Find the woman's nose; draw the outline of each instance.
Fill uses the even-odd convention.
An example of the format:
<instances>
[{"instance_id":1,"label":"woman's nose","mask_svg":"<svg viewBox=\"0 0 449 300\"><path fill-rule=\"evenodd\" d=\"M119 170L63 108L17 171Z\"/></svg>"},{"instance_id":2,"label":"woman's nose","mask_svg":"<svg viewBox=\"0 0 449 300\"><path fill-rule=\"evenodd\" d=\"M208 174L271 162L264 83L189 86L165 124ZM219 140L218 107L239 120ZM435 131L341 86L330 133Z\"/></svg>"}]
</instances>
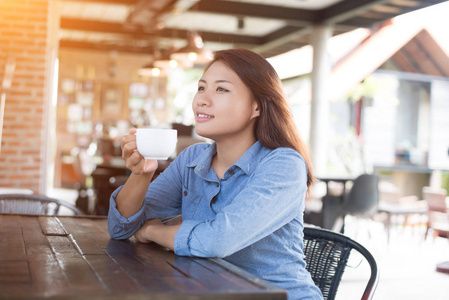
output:
<instances>
[{"instance_id":1,"label":"woman's nose","mask_svg":"<svg viewBox=\"0 0 449 300\"><path fill-rule=\"evenodd\" d=\"M206 92L199 94L196 95L197 99L196 103L198 107L206 106L209 105L210 101L208 96Z\"/></svg>"}]
</instances>

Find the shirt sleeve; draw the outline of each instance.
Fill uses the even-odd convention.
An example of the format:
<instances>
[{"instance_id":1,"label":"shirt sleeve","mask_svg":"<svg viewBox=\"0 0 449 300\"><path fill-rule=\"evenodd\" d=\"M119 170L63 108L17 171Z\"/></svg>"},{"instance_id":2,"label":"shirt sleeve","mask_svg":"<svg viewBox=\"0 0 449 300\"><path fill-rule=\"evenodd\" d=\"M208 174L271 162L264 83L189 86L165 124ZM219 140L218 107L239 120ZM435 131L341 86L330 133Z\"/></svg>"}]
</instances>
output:
<instances>
[{"instance_id":1,"label":"shirt sleeve","mask_svg":"<svg viewBox=\"0 0 449 300\"><path fill-rule=\"evenodd\" d=\"M181 195L182 187L181 174L182 166L186 157L180 156L172 162L163 173L160 174L150 185L147 191L144 202L140 210L134 215L128 218L123 217L117 209L115 200L122 187L113 192L110 198L110 204L108 216L108 229L111 237L115 239L123 239L130 238L143 224L146 220L154 218L160 218L173 216L181 214Z\"/></svg>"},{"instance_id":2,"label":"shirt sleeve","mask_svg":"<svg viewBox=\"0 0 449 300\"><path fill-rule=\"evenodd\" d=\"M130 237L134 234L137 229L141 227L145 220L144 214L143 207L134 215L128 218L123 217L117 209L115 200L123 185L113 192L110 198L110 204L108 216L108 230L111 238L116 239L126 239Z\"/></svg>"},{"instance_id":3,"label":"shirt sleeve","mask_svg":"<svg viewBox=\"0 0 449 300\"><path fill-rule=\"evenodd\" d=\"M307 187L307 172L306 165L302 157L294 149L280 148L273 151L260 162L246 185L242 190L224 210L217 214L215 219L203 222L192 220L185 220L176 234L175 239L175 251L176 255L207 257L226 257L258 241L279 229L299 215L304 209L304 200Z\"/></svg>"}]
</instances>

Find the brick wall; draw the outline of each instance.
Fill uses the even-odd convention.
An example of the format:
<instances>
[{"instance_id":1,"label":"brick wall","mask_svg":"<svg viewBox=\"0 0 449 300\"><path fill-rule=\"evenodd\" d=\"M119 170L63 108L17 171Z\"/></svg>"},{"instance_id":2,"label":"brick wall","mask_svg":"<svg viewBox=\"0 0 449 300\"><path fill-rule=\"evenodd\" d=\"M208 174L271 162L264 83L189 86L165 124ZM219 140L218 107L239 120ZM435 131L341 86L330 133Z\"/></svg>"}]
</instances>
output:
<instances>
[{"instance_id":1,"label":"brick wall","mask_svg":"<svg viewBox=\"0 0 449 300\"><path fill-rule=\"evenodd\" d=\"M4 67L7 57L12 57L17 62L11 88L6 91L6 100L2 144L0 155L0 187L15 187L32 189L36 194L44 191L45 157L46 95L46 85L49 72L48 67L48 22L49 0L0 0L0 80L3 79Z\"/></svg>"}]
</instances>

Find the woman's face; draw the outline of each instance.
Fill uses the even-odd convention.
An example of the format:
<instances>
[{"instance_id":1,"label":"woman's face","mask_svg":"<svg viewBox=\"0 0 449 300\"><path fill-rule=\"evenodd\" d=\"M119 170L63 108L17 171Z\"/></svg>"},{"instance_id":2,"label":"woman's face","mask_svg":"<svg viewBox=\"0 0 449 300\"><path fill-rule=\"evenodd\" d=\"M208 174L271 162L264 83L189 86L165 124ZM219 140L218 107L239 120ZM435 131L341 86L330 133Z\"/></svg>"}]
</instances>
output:
<instances>
[{"instance_id":1,"label":"woman's face","mask_svg":"<svg viewBox=\"0 0 449 300\"><path fill-rule=\"evenodd\" d=\"M257 109L257 103L251 98L251 94L249 90L240 79L237 74L223 63L219 61L212 64L199 81L198 86L198 90L194 98L192 106L196 121L196 132L201 136L215 140L217 143L220 139L244 137L248 135L254 136L254 129L255 117L259 116L259 112Z\"/></svg>"}]
</instances>

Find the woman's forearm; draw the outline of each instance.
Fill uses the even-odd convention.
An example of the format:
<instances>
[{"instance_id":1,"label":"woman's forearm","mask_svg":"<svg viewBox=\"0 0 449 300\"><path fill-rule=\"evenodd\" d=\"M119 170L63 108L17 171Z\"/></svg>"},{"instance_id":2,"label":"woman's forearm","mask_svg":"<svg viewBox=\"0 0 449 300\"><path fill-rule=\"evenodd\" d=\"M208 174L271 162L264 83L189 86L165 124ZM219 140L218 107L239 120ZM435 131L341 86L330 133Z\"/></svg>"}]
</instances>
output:
<instances>
[{"instance_id":1,"label":"woman's forearm","mask_svg":"<svg viewBox=\"0 0 449 300\"><path fill-rule=\"evenodd\" d=\"M123 217L127 218L133 215L139 211L144 201L145 196L154 173L154 172L146 174L136 175L132 173L128 179L124 186L117 195L116 200L117 209Z\"/></svg>"},{"instance_id":2,"label":"woman's forearm","mask_svg":"<svg viewBox=\"0 0 449 300\"><path fill-rule=\"evenodd\" d=\"M181 225L182 224L177 224L179 225L152 225L147 228L147 232L146 233L148 236L149 240L150 240L162 246L174 251L174 244L175 236Z\"/></svg>"}]
</instances>

